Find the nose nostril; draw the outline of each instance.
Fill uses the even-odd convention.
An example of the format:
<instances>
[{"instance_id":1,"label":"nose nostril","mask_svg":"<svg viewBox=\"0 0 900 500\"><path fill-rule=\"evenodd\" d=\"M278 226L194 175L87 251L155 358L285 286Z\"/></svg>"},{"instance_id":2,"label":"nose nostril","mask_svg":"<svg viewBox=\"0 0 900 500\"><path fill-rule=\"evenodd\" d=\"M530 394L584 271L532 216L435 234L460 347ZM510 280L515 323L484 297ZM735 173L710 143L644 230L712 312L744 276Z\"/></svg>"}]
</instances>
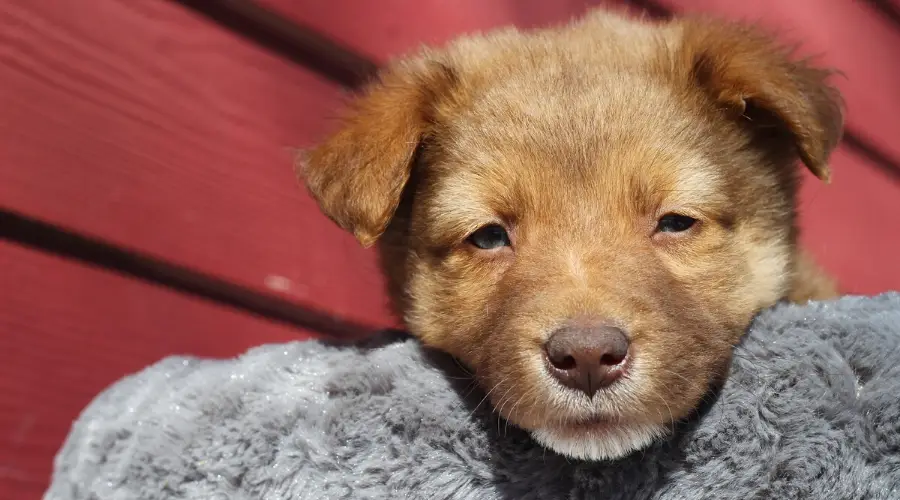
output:
<instances>
[{"instance_id":1,"label":"nose nostril","mask_svg":"<svg viewBox=\"0 0 900 500\"><path fill-rule=\"evenodd\" d=\"M624 360L625 356L617 353L608 353L601 356L600 361L601 365L605 365L612 366L616 365L620 363Z\"/></svg>"},{"instance_id":2,"label":"nose nostril","mask_svg":"<svg viewBox=\"0 0 900 500\"><path fill-rule=\"evenodd\" d=\"M577 364L575 358L570 355L566 355L558 358L551 358L551 364L556 368L560 370L566 371L570 370L575 369Z\"/></svg>"}]
</instances>

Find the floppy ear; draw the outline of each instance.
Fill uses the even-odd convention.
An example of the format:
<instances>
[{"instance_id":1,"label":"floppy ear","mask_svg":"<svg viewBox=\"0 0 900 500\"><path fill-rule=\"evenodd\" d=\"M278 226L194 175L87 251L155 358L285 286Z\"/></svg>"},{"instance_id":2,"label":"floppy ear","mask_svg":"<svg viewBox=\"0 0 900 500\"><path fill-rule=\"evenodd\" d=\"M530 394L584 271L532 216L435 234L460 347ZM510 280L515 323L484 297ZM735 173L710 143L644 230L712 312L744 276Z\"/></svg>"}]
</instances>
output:
<instances>
[{"instance_id":1,"label":"floppy ear","mask_svg":"<svg viewBox=\"0 0 900 500\"><path fill-rule=\"evenodd\" d=\"M770 36L746 25L699 18L682 20L684 32L682 55L695 83L700 85L718 104L744 119L749 119L748 125L752 127L775 126L788 133L799 157L814 175L826 182L830 180L828 161L830 154L840 141L843 124L842 100L839 91L827 83L827 78L834 72L809 66L806 61L791 59L791 51L780 45Z\"/></svg>"},{"instance_id":2,"label":"floppy ear","mask_svg":"<svg viewBox=\"0 0 900 500\"><path fill-rule=\"evenodd\" d=\"M299 160L298 173L325 214L341 227L353 233L363 246L371 246L383 233L398 206L404 187L409 179L417 146L430 129L432 104L451 76L447 68L439 64L421 60L410 60L383 71L376 82L370 85L354 102L339 131Z\"/></svg>"}]
</instances>

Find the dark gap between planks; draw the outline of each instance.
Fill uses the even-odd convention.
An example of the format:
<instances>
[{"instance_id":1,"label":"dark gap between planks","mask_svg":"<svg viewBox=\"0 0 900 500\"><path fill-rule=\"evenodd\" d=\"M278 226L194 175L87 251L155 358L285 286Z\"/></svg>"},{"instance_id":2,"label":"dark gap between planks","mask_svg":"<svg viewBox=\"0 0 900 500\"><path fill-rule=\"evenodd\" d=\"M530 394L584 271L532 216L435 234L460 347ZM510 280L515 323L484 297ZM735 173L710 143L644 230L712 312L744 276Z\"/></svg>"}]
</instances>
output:
<instances>
[{"instance_id":1,"label":"dark gap between planks","mask_svg":"<svg viewBox=\"0 0 900 500\"><path fill-rule=\"evenodd\" d=\"M357 87L377 72L377 65L370 59L306 27L302 26L250 1L240 0L171 0L250 40L255 43L336 83L348 87Z\"/></svg>"},{"instance_id":2,"label":"dark gap between planks","mask_svg":"<svg viewBox=\"0 0 900 500\"><path fill-rule=\"evenodd\" d=\"M114 244L82 235L4 208L0 206L0 239L43 252L78 261L85 264L166 287L261 317L338 339L357 339L376 332L375 328L336 317L322 311L307 307L263 293L175 264L159 259L135 250L122 248Z\"/></svg>"},{"instance_id":3,"label":"dark gap between planks","mask_svg":"<svg viewBox=\"0 0 900 500\"><path fill-rule=\"evenodd\" d=\"M896 29L900 30L900 7L891 0L863 0L882 16L895 25Z\"/></svg>"}]
</instances>

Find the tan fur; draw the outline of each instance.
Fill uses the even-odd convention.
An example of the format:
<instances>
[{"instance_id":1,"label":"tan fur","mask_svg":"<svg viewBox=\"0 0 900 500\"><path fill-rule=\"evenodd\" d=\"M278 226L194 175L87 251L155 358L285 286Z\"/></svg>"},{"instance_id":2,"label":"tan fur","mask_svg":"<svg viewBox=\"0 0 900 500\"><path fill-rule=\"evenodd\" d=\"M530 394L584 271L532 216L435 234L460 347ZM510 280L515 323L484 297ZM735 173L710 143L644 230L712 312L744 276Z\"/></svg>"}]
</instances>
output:
<instances>
[{"instance_id":1,"label":"tan fur","mask_svg":"<svg viewBox=\"0 0 900 500\"><path fill-rule=\"evenodd\" d=\"M311 153L303 170L308 186L326 214L368 246L383 234L381 251L392 298L412 333L430 345L453 354L473 369L500 414L524 428L570 431L569 424L590 421L668 425L696 408L705 391L726 371L732 349L756 313L782 299L802 301L833 296L833 285L798 248L794 213L798 157L817 177L828 180L827 157L840 138L842 118L839 94L824 81L829 73L794 60L768 37L752 28L708 19L687 19L658 24L597 12L569 26L531 32L510 29L459 40L440 50L429 50L391 65L357 101L342 130ZM546 375L541 351L550 332L572 317L589 315L621 324L631 338L634 364L626 378L591 399L564 390ZM496 251L479 250L466 241L471 232L492 222L507 227L513 245ZM653 233L659 216L673 212L695 217L700 223L683 234Z\"/></svg>"}]
</instances>

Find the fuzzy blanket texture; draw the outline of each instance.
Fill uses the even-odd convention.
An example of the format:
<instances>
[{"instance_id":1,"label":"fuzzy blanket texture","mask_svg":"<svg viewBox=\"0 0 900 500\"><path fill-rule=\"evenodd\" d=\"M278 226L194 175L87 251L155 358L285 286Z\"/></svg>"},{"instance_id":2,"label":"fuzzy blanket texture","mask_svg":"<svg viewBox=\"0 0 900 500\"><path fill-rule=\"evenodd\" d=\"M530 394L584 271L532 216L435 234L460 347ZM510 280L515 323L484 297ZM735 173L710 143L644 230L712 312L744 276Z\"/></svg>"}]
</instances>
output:
<instances>
[{"instance_id":1,"label":"fuzzy blanket texture","mask_svg":"<svg viewBox=\"0 0 900 500\"><path fill-rule=\"evenodd\" d=\"M415 340L395 335L363 345L339 346L313 341L259 347L231 361L172 357L117 383L98 397L76 422L55 463L55 474L44 500L129 499L277 500L298 499L672 499L900 499L900 294L887 294L872 298L854 297L803 306L781 305L761 314L736 350L732 371L724 388L695 419L681 423L671 439L619 461L603 463L575 462L540 448L525 432L499 421L463 372L449 358L422 348Z\"/></svg>"}]
</instances>

